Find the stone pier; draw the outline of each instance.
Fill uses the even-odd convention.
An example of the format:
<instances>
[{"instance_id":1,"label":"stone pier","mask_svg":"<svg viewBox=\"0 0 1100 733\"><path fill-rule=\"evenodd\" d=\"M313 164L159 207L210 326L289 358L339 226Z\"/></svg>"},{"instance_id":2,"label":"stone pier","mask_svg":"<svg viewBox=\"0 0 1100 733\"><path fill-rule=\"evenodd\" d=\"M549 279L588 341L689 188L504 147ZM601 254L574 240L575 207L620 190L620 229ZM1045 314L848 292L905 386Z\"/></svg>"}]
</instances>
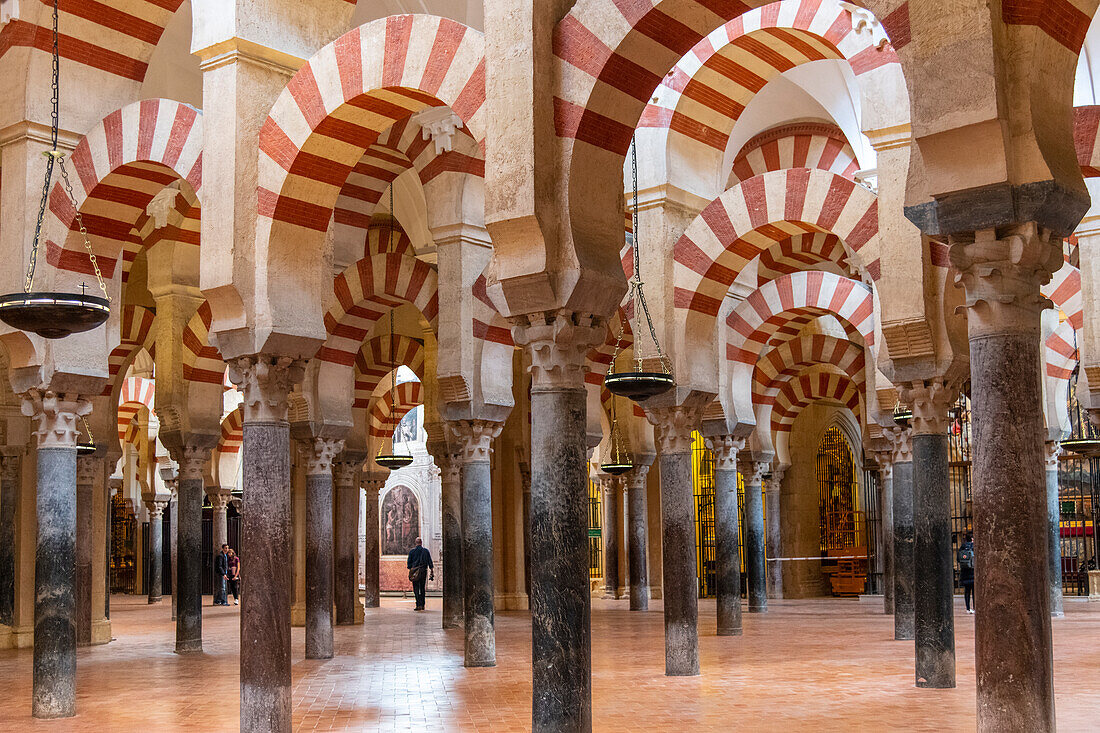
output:
<instances>
[{"instance_id":1,"label":"stone pier","mask_svg":"<svg viewBox=\"0 0 1100 733\"><path fill-rule=\"evenodd\" d=\"M748 595L748 612L753 613L763 613L767 611L767 602L764 510L762 491L763 477L770 465L769 461L755 460L751 457L739 459L739 468L744 480L744 518L743 539Z\"/></svg>"},{"instance_id":2,"label":"stone pier","mask_svg":"<svg viewBox=\"0 0 1100 733\"><path fill-rule=\"evenodd\" d=\"M649 587L647 560L648 531L647 478L653 456L636 456L634 458L634 467L627 476L628 513L627 522L628 563L630 611L648 611Z\"/></svg>"},{"instance_id":3,"label":"stone pier","mask_svg":"<svg viewBox=\"0 0 1100 733\"><path fill-rule=\"evenodd\" d=\"M739 519L737 455L745 447L745 439L723 435L710 438L710 446L714 454L715 524L717 631L718 636L742 635L741 584L741 558L739 546Z\"/></svg>"},{"instance_id":4,"label":"stone pier","mask_svg":"<svg viewBox=\"0 0 1100 733\"><path fill-rule=\"evenodd\" d=\"M290 458L290 430L286 412L289 390L304 377L304 363L285 357L258 355L235 358L229 365L230 378L242 392L244 509L242 521L242 562L248 562L245 572L266 582L250 584L243 594L241 610L240 694L240 728L243 733L289 733L292 725L290 608L292 597Z\"/></svg>"},{"instance_id":5,"label":"stone pier","mask_svg":"<svg viewBox=\"0 0 1100 733\"><path fill-rule=\"evenodd\" d=\"M911 428L893 427L885 431L892 448L893 482L893 551L894 573L894 640L915 640L914 556L913 473Z\"/></svg>"},{"instance_id":6,"label":"stone pier","mask_svg":"<svg viewBox=\"0 0 1100 733\"><path fill-rule=\"evenodd\" d=\"M306 464L305 531L305 658L310 659L327 659L333 656L333 459L343 448L343 441L314 438L301 443L301 454Z\"/></svg>"}]
</instances>

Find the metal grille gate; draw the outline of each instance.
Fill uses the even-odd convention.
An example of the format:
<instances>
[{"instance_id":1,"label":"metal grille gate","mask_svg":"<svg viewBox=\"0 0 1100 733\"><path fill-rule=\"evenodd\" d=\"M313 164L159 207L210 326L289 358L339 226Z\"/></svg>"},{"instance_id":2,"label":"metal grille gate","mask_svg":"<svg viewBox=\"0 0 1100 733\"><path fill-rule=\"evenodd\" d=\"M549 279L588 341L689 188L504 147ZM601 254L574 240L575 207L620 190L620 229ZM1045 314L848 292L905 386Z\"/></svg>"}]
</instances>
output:
<instances>
[{"instance_id":1,"label":"metal grille gate","mask_svg":"<svg viewBox=\"0 0 1100 733\"><path fill-rule=\"evenodd\" d=\"M590 578L599 578L603 576L602 561L602 506L600 489L597 483L590 478L588 482L588 536L590 561L589 566L589 572Z\"/></svg>"},{"instance_id":2,"label":"metal grille gate","mask_svg":"<svg viewBox=\"0 0 1100 733\"><path fill-rule=\"evenodd\" d=\"M1058 463L1060 520L1059 527L1063 594L1068 595L1088 595L1088 570L1097 568L1098 553L1096 527L1098 500L1098 473L1100 458L1063 450ZM1078 374L1076 369L1071 376L1068 393L1068 406L1071 434L1067 442L1100 438L1100 433L1089 422L1077 399L1076 390Z\"/></svg>"},{"instance_id":3,"label":"metal grille gate","mask_svg":"<svg viewBox=\"0 0 1100 733\"><path fill-rule=\"evenodd\" d=\"M868 574L868 536L864 512L858 509L859 489L852 450L847 439L837 426L831 426L825 430L817 457L817 475L819 491L820 541L820 553L822 557L822 572L827 574L833 595L856 595L865 591Z\"/></svg>"}]
</instances>

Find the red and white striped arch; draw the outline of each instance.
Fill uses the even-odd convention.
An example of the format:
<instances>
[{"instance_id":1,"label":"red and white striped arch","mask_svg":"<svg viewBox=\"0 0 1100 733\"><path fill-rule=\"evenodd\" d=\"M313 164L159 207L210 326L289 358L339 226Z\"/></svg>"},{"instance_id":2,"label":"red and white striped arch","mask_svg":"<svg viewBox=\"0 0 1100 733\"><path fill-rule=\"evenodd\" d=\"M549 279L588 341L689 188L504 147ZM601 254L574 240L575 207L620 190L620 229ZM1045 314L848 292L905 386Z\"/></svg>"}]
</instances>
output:
<instances>
[{"instance_id":1,"label":"red and white striped arch","mask_svg":"<svg viewBox=\"0 0 1100 733\"><path fill-rule=\"evenodd\" d=\"M494 344L510 348L514 346L510 328L508 324L499 313L487 293L487 280L483 272L475 282L472 288L473 300L473 332L474 338L486 344Z\"/></svg>"},{"instance_id":2,"label":"red and white striped arch","mask_svg":"<svg viewBox=\"0 0 1100 733\"><path fill-rule=\"evenodd\" d=\"M220 438L217 447L218 453L235 454L240 452L243 441L243 425L241 411L239 407L226 415L222 421Z\"/></svg>"},{"instance_id":3,"label":"red and white striped arch","mask_svg":"<svg viewBox=\"0 0 1100 733\"><path fill-rule=\"evenodd\" d=\"M866 368L865 347L859 343L822 334L815 334L788 341L764 353L758 361L753 372L753 384L754 404L774 404L775 398L782 386L793 377L815 364L829 364L848 376L862 392L866 381Z\"/></svg>"},{"instance_id":4,"label":"red and white striped arch","mask_svg":"<svg viewBox=\"0 0 1100 733\"><path fill-rule=\"evenodd\" d=\"M390 253L401 255L414 255L411 239L397 221L393 219L393 225L379 223L372 226L367 231L364 250L362 256L369 257L374 255Z\"/></svg>"},{"instance_id":5,"label":"red and white striped arch","mask_svg":"<svg viewBox=\"0 0 1100 733\"><path fill-rule=\"evenodd\" d=\"M138 377L128 377L124 382L120 391L117 414L117 429L119 441L124 442L133 438L130 429L134 417L144 408L152 412L154 408L155 396L155 380Z\"/></svg>"},{"instance_id":6,"label":"red and white striped arch","mask_svg":"<svg viewBox=\"0 0 1100 733\"><path fill-rule=\"evenodd\" d=\"M694 334L693 321L708 330L731 284L748 264L777 242L804 233L833 233L845 244L849 252L857 253L878 235L877 197L870 191L843 177L823 171L804 169L790 169L762 174L731 188L709 204L688 227L673 247L675 306L686 318L690 332ZM867 266L873 278L878 270L877 261Z\"/></svg>"},{"instance_id":7,"label":"red and white striped arch","mask_svg":"<svg viewBox=\"0 0 1100 733\"><path fill-rule=\"evenodd\" d=\"M860 167L854 151L841 130L833 124L806 122L776 127L761 133L747 142L735 158L727 188L762 173L790 168L807 168L824 170L853 180Z\"/></svg>"},{"instance_id":8,"label":"red and white striped arch","mask_svg":"<svg viewBox=\"0 0 1100 733\"><path fill-rule=\"evenodd\" d=\"M102 393L109 396L117 385L115 377L125 372L135 354L141 349L146 349L151 356L155 356L155 335L152 330L155 315L153 310L134 304L122 305L120 323L120 344L112 350L108 356L109 380Z\"/></svg>"},{"instance_id":9,"label":"red and white striped arch","mask_svg":"<svg viewBox=\"0 0 1100 733\"><path fill-rule=\"evenodd\" d=\"M198 247L199 200L201 196L202 113L187 105L165 98L138 101L108 115L79 142L68 159L74 195L104 277L112 277L120 258L125 281L130 264L142 246L152 246L161 241L174 240ZM49 201L51 222L49 232L66 236L62 243L47 240L46 259L58 269L89 275L95 273L79 233L75 209L59 181L51 190ZM157 231L145 211L150 201L168 186L179 182L180 193L175 197L174 207L183 217L183 224Z\"/></svg>"},{"instance_id":10,"label":"red and white striped arch","mask_svg":"<svg viewBox=\"0 0 1100 733\"><path fill-rule=\"evenodd\" d=\"M58 46L61 57L129 81L140 82L144 80L150 59L160 40L166 26L184 0L113 0L109 3L82 0L60 3L59 21L60 37ZM48 53L51 49L52 21L49 14L52 3L24 0L15 17L0 30L0 58L14 48L27 47Z\"/></svg>"},{"instance_id":11,"label":"red and white striped arch","mask_svg":"<svg viewBox=\"0 0 1100 733\"><path fill-rule=\"evenodd\" d=\"M1074 139L1077 156L1083 174L1085 178L1100 177L1100 117L1100 105L1079 106L1074 109Z\"/></svg>"},{"instance_id":12,"label":"red and white striped arch","mask_svg":"<svg viewBox=\"0 0 1100 733\"><path fill-rule=\"evenodd\" d=\"M190 320L183 334L185 360L183 364L183 376L187 381L214 384L224 384L226 376L226 366L217 348L210 344L209 336L212 319L212 312L208 301L204 301Z\"/></svg>"},{"instance_id":13,"label":"red and white striped arch","mask_svg":"<svg viewBox=\"0 0 1100 733\"><path fill-rule=\"evenodd\" d=\"M1061 310L1074 330L1080 330L1083 326L1083 302L1081 290L1081 275L1079 269L1065 262L1059 270L1054 273L1050 282L1042 288L1042 294L1053 302L1057 308Z\"/></svg>"},{"instance_id":14,"label":"red and white striped arch","mask_svg":"<svg viewBox=\"0 0 1100 733\"><path fill-rule=\"evenodd\" d=\"M391 309L406 303L415 305L433 330L437 331L438 309L438 283L436 271L428 265L412 257L393 254L384 254L365 258L350 266L333 281L335 300L324 317L328 338L316 355L322 361L348 366L352 366L363 341L371 332L378 319Z\"/></svg>"},{"instance_id":15,"label":"red and white striped arch","mask_svg":"<svg viewBox=\"0 0 1100 733\"><path fill-rule=\"evenodd\" d=\"M811 368L786 382L776 396L771 415L771 430L773 434L788 433L802 408L821 400L830 400L850 409L862 426L864 421L862 407L863 398L860 388L847 375L836 372L832 366L820 365Z\"/></svg>"},{"instance_id":16,"label":"red and white striped arch","mask_svg":"<svg viewBox=\"0 0 1100 733\"><path fill-rule=\"evenodd\" d=\"M429 106L449 105L480 144L484 137L485 78L482 34L454 21L429 15L397 15L371 22L350 31L318 51L291 79L260 130L259 190L260 235L283 224L318 240L326 231L341 188L364 153L391 125Z\"/></svg>"},{"instance_id":17,"label":"red and white striped arch","mask_svg":"<svg viewBox=\"0 0 1100 733\"><path fill-rule=\"evenodd\" d=\"M392 410L391 400L389 391L382 392L375 397L370 412L369 435L373 438L387 439L391 437L403 417L410 411L423 404L423 389L420 382L410 381L398 384L395 392L396 398L396 411Z\"/></svg>"},{"instance_id":18,"label":"red and white striped arch","mask_svg":"<svg viewBox=\"0 0 1100 733\"><path fill-rule=\"evenodd\" d=\"M828 267L828 271L849 276L859 275L849 262L848 254L840 238L831 233L814 232L795 235L774 243L760 254L757 275L757 284L762 284L786 274L808 269Z\"/></svg>"},{"instance_id":19,"label":"red and white striped arch","mask_svg":"<svg viewBox=\"0 0 1100 733\"><path fill-rule=\"evenodd\" d=\"M355 381L353 409L368 409L371 398L379 384L388 377L395 367L403 365L411 369L418 379L423 380L425 355L422 341L396 333L391 341L389 335L377 337L364 342L355 360Z\"/></svg>"},{"instance_id":20,"label":"red and white striped arch","mask_svg":"<svg viewBox=\"0 0 1100 733\"><path fill-rule=\"evenodd\" d=\"M1078 363L1075 330L1068 321L1059 324L1046 340L1044 350L1045 372L1047 376L1055 380L1068 381Z\"/></svg>"},{"instance_id":21,"label":"red and white striped arch","mask_svg":"<svg viewBox=\"0 0 1100 733\"><path fill-rule=\"evenodd\" d=\"M863 342L871 350L874 345L874 320L873 297L871 289L860 282L822 271L795 272L767 283L752 293L731 312L725 321L729 329L725 355L729 361L751 367L755 366L764 347L777 335L794 336L802 323L821 315L834 315L848 333L850 339Z\"/></svg>"}]
</instances>

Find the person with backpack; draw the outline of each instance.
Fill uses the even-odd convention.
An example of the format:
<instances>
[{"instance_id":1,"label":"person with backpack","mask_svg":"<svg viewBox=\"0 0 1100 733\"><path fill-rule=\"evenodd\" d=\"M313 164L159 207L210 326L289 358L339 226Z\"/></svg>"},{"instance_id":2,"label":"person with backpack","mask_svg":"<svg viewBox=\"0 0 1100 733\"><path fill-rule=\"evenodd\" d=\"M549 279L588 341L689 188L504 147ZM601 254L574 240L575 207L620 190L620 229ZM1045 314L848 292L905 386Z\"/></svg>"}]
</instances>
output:
<instances>
[{"instance_id":1,"label":"person with backpack","mask_svg":"<svg viewBox=\"0 0 1100 733\"><path fill-rule=\"evenodd\" d=\"M960 580L964 590L964 600L967 613L974 613L972 606L972 600L974 596L974 552L973 535L968 533L962 546L958 549L956 558L960 569Z\"/></svg>"}]
</instances>

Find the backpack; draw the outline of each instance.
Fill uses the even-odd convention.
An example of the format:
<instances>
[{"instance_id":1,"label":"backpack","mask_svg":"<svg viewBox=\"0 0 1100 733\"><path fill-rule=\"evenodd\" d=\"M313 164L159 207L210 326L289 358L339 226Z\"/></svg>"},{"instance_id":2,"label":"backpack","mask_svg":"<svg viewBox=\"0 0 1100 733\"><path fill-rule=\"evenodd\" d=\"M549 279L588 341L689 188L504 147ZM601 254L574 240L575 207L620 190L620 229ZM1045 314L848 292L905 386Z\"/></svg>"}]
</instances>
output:
<instances>
[{"instance_id":1,"label":"backpack","mask_svg":"<svg viewBox=\"0 0 1100 733\"><path fill-rule=\"evenodd\" d=\"M973 569L974 565L974 553L973 548L964 546L957 551L957 560L960 568Z\"/></svg>"}]
</instances>

